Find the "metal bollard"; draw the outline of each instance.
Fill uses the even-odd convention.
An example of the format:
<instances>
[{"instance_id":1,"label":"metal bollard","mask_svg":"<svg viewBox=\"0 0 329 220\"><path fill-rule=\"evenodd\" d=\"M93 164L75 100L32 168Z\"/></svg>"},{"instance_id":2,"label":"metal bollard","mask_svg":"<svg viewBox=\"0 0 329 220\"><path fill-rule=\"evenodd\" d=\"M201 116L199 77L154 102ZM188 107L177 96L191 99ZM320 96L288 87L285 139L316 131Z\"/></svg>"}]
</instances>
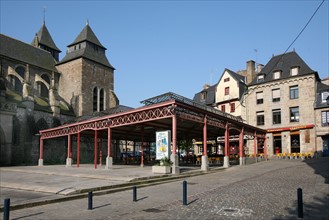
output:
<instances>
[{"instance_id":1,"label":"metal bollard","mask_svg":"<svg viewBox=\"0 0 329 220\"><path fill-rule=\"evenodd\" d=\"M302 189L300 188L298 188L297 191L298 207L298 218L303 218L303 202L302 193Z\"/></svg>"},{"instance_id":2,"label":"metal bollard","mask_svg":"<svg viewBox=\"0 0 329 220\"><path fill-rule=\"evenodd\" d=\"M5 220L9 220L10 206L10 199L8 198L7 197L4 201L4 207L3 211L4 211L3 215L3 219Z\"/></svg>"},{"instance_id":3,"label":"metal bollard","mask_svg":"<svg viewBox=\"0 0 329 220\"><path fill-rule=\"evenodd\" d=\"M137 200L137 187L135 186L133 186L133 201L136 202Z\"/></svg>"},{"instance_id":4,"label":"metal bollard","mask_svg":"<svg viewBox=\"0 0 329 220\"><path fill-rule=\"evenodd\" d=\"M92 192L88 192L88 210L92 210L93 208L93 199L92 196L93 198L93 193Z\"/></svg>"},{"instance_id":5,"label":"metal bollard","mask_svg":"<svg viewBox=\"0 0 329 220\"><path fill-rule=\"evenodd\" d=\"M186 207L187 203L187 181L184 180L183 183L183 205L185 205Z\"/></svg>"}]
</instances>

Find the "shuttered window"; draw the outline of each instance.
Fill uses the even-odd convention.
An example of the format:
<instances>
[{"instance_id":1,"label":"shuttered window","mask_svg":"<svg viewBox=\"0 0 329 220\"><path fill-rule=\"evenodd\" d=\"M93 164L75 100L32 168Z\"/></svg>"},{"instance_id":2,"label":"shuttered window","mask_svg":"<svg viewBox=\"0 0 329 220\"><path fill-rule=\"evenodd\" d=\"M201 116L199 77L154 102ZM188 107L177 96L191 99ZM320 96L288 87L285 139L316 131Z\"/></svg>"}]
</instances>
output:
<instances>
[{"instance_id":1,"label":"shuttered window","mask_svg":"<svg viewBox=\"0 0 329 220\"><path fill-rule=\"evenodd\" d=\"M273 89L272 92L272 101L275 102L281 101L280 100L280 89Z\"/></svg>"},{"instance_id":2,"label":"shuttered window","mask_svg":"<svg viewBox=\"0 0 329 220\"><path fill-rule=\"evenodd\" d=\"M259 104L263 104L263 92L257 92L256 95L256 103Z\"/></svg>"},{"instance_id":3,"label":"shuttered window","mask_svg":"<svg viewBox=\"0 0 329 220\"><path fill-rule=\"evenodd\" d=\"M259 111L261 112L256 112L257 121L257 125L264 125L264 111Z\"/></svg>"}]
</instances>

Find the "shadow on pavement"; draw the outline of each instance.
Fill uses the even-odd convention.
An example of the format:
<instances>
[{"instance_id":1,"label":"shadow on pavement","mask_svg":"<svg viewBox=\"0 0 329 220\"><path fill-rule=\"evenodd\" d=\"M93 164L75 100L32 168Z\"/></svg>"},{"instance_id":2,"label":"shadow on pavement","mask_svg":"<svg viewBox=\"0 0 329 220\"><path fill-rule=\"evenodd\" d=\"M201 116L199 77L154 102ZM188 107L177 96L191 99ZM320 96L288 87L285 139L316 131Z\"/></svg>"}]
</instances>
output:
<instances>
[{"instance_id":1,"label":"shadow on pavement","mask_svg":"<svg viewBox=\"0 0 329 220\"><path fill-rule=\"evenodd\" d=\"M303 203L303 215L304 219L314 219L329 220L329 157L322 157L320 158L316 158L306 159L304 162L313 169L315 174L322 176L324 179L325 186L327 190L327 193L313 197L313 202ZM297 203L297 193L296 195L296 200L294 203L294 207L287 208L288 216L278 216L273 219L298 219L297 208L298 210Z\"/></svg>"},{"instance_id":2,"label":"shadow on pavement","mask_svg":"<svg viewBox=\"0 0 329 220\"><path fill-rule=\"evenodd\" d=\"M43 212L38 212L40 213L36 213L28 215L23 216L16 218L11 219L14 220L22 219L30 217L40 215L45 213Z\"/></svg>"},{"instance_id":3,"label":"shadow on pavement","mask_svg":"<svg viewBox=\"0 0 329 220\"><path fill-rule=\"evenodd\" d=\"M320 157L322 158L318 158L306 159L304 162L314 170L315 174L321 175L321 176L325 178L325 183L328 184L329 184L329 157Z\"/></svg>"}]
</instances>

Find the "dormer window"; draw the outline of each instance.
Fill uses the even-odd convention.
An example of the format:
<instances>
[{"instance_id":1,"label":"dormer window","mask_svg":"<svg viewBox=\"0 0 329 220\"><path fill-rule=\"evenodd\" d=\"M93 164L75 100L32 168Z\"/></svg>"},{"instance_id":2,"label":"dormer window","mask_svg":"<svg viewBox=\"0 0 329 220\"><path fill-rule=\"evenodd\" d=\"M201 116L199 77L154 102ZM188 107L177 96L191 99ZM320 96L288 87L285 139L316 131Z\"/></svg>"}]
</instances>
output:
<instances>
[{"instance_id":1,"label":"dormer window","mask_svg":"<svg viewBox=\"0 0 329 220\"><path fill-rule=\"evenodd\" d=\"M257 79L258 84L259 82L263 82L264 80L264 75L262 74L260 75L259 76L258 74Z\"/></svg>"},{"instance_id":2,"label":"dormer window","mask_svg":"<svg viewBox=\"0 0 329 220\"><path fill-rule=\"evenodd\" d=\"M321 97L322 103L328 102L327 101L327 99L329 95L329 92L323 92L321 93Z\"/></svg>"},{"instance_id":3,"label":"dormer window","mask_svg":"<svg viewBox=\"0 0 329 220\"><path fill-rule=\"evenodd\" d=\"M292 67L290 72L291 74L291 76L295 76L298 75L299 71L299 67Z\"/></svg>"},{"instance_id":4,"label":"dormer window","mask_svg":"<svg viewBox=\"0 0 329 220\"><path fill-rule=\"evenodd\" d=\"M275 71L273 75L273 79L280 79L281 77L281 71Z\"/></svg>"},{"instance_id":5,"label":"dormer window","mask_svg":"<svg viewBox=\"0 0 329 220\"><path fill-rule=\"evenodd\" d=\"M207 97L207 93L206 92L202 92L201 95L201 100L205 100Z\"/></svg>"}]
</instances>

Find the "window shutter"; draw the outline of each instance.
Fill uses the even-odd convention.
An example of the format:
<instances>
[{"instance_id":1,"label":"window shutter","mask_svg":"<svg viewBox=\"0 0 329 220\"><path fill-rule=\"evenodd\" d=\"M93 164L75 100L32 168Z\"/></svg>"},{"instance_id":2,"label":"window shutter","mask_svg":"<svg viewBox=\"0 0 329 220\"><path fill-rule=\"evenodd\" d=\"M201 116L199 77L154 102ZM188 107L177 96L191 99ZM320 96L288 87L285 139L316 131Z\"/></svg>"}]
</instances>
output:
<instances>
[{"instance_id":1,"label":"window shutter","mask_svg":"<svg viewBox=\"0 0 329 220\"><path fill-rule=\"evenodd\" d=\"M280 89L274 89L276 90L272 90L272 93L273 99L276 98L280 98Z\"/></svg>"},{"instance_id":2,"label":"window shutter","mask_svg":"<svg viewBox=\"0 0 329 220\"><path fill-rule=\"evenodd\" d=\"M256 94L256 98L259 99L263 99L263 92L257 92Z\"/></svg>"}]
</instances>

